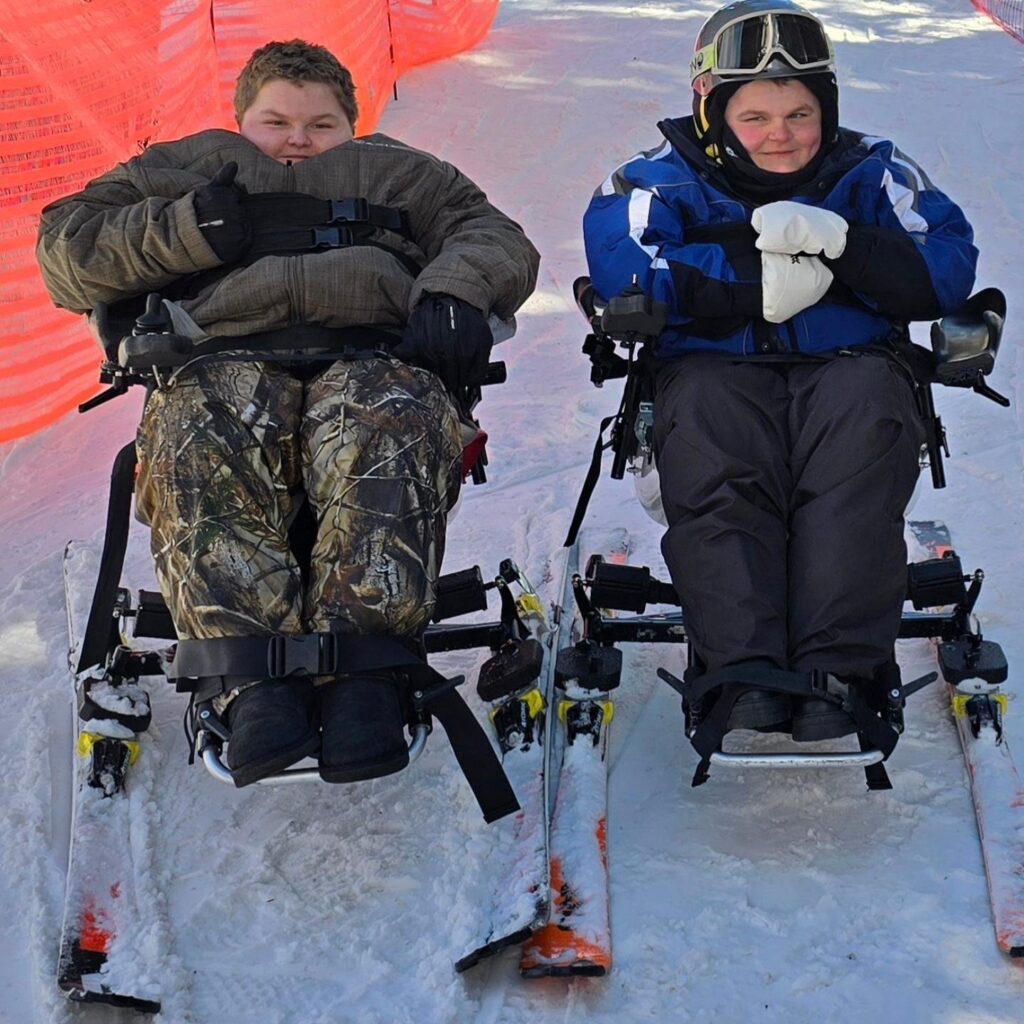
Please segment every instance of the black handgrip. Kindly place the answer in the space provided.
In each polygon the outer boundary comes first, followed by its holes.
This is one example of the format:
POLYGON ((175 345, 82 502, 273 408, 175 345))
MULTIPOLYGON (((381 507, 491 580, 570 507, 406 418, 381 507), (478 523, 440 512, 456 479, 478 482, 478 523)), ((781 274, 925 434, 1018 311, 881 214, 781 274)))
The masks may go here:
POLYGON ((588 321, 593 322, 597 315, 596 302, 598 297, 590 278, 582 275, 573 282, 573 293, 576 304, 588 321))
POLYGON ((190 339, 176 334, 159 333, 134 335, 123 338, 119 347, 118 363, 122 368, 132 370, 143 370, 151 367, 172 368, 184 365, 193 356, 193 346, 190 339))
POLYGON ((658 336, 665 328, 668 312, 668 304, 653 299, 636 286, 633 286, 611 300, 601 317, 601 328, 606 334, 618 338, 631 335, 653 338, 658 336))
POLYGON ((157 293, 147 294, 145 311, 136 319, 132 334, 137 335, 148 335, 168 332, 171 326, 170 319, 162 304, 162 297, 157 293))
POLYGON ((496 361, 488 364, 486 376, 480 383, 481 386, 487 386, 491 385, 502 384, 507 381, 507 371, 506 364, 502 361, 496 361))

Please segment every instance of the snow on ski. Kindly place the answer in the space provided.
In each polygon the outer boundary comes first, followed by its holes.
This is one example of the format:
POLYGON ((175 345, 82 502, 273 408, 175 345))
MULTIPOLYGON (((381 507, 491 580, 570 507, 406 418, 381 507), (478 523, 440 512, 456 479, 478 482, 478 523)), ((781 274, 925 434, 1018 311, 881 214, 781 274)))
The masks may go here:
MULTIPOLYGON (((517 814, 491 826, 501 831, 496 848, 505 861, 493 871, 494 883, 491 900, 481 918, 481 926, 468 951, 455 962, 455 970, 461 973, 504 949, 521 943, 547 922, 550 913, 549 838, 550 805, 547 712, 552 702, 560 607, 555 607, 549 619, 533 587, 527 585, 517 601, 518 612, 529 626, 533 637, 544 645, 544 660, 539 678, 510 693, 492 700, 489 716, 502 756, 502 765, 521 805, 517 814)), ((570 577, 568 558, 564 566, 560 593, 564 593, 570 577)))
POLYGON ((159 1012, 160 1004, 148 983, 139 987, 136 947, 141 920, 135 881, 136 869, 131 842, 131 816, 126 784, 141 750, 136 734, 149 722, 148 693, 129 677, 116 681, 101 665, 77 672, 87 594, 82 585, 91 582, 95 563, 87 546, 70 542, 65 549, 63 569, 69 636, 69 666, 72 685, 75 748, 74 753, 71 835, 57 982, 61 991, 74 1001, 104 1003, 149 1012, 159 1012))
MULTIPOLYGON (((962 747, 976 815, 990 897, 994 927, 999 948, 1012 958, 1024 957, 1024 784, 1003 733, 1002 720, 1007 707, 1007 698, 998 685, 968 678, 957 684, 947 683, 955 723, 962 747)), ((911 536, 924 555, 942 559, 954 551, 949 530, 942 522, 912 520, 909 524, 911 536)))
POLYGON ((628 534, 622 529, 601 534, 587 530, 570 550, 560 606, 563 618, 559 633, 553 711, 549 719, 549 745, 553 762, 560 763, 550 828, 550 920, 525 943, 519 967, 524 977, 569 976, 602 976, 610 970, 612 963, 607 856, 607 760, 609 728, 615 710, 606 690, 583 685, 594 680, 583 673, 604 668, 599 657, 586 640, 583 619, 576 596, 581 592, 580 551, 621 562, 628 552, 628 534))

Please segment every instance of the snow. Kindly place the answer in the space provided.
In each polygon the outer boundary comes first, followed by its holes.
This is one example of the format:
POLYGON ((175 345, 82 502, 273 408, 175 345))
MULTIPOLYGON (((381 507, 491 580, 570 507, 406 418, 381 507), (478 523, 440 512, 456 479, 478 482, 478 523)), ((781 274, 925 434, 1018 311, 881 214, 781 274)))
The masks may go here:
MULTIPOLYGON (((653 675, 658 663, 678 672, 678 653, 630 650, 612 729, 608 831, 615 968, 605 980, 521 981, 514 952, 461 977, 450 967, 471 929, 495 845, 439 731, 408 773, 370 783, 233 790, 186 763, 182 698, 162 683, 153 690, 154 722, 132 783, 131 809, 138 891, 156 907, 132 954, 144 988, 163 992, 159 1024, 339 1024, 679 1021, 1014 1023, 1023 1018, 1024 973, 995 948, 980 851, 955 728, 937 686, 912 699, 907 732, 890 763, 894 791, 867 794, 859 771, 792 773, 717 769, 707 786, 689 788, 696 757, 684 740, 677 697, 653 675)), ((570 285, 585 269, 579 223, 590 193, 617 163, 659 141, 655 120, 688 111, 687 61, 696 29, 715 4, 635 0, 505 0, 493 30, 479 49, 404 77, 380 129, 455 162, 525 227, 544 255, 538 292, 520 314, 518 337, 502 346, 511 383, 488 391, 480 410, 490 437, 489 484, 468 490, 449 538, 447 569, 479 563, 486 574, 512 556, 550 597, 562 542, 601 418, 615 408, 617 389, 590 387, 570 285)), ((1024 457, 1018 309, 1023 263, 1020 167, 1024 161, 1024 50, 963 0, 808 0, 832 28, 841 64, 842 123, 891 137, 965 207, 983 249, 979 282, 1007 292, 1011 317, 993 384, 1014 401, 1008 412, 967 392, 937 396, 952 448, 946 491, 922 488, 914 515, 948 520, 966 567, 985 566, 988 576, 979 608, 988 635, 1002 643, 1012 667, 1024 664, 1024 557, 1020 543, 1024 457)), ((66 539, 101 540, 112 456, 134 435, 141 396, 134 395, 0 449, 4 583, 0 585, 0 775, 5 782, 0 840, 0 1021, 20 1024, 130 1020, 129 1012, 67 1006, 53 986, 67 850, 71 734, 60 565, 66 539)), ((631 530, 634 562, 659 569, 658 527, 646 519, 628 484, 604 477, 586 521, 631 530)), ((134 532, 126 568, 132 585, 154 588, 143 530, 134 532)), ((928 645, 909 641, 899 651, 907 679, 931 669, 928 645)), ((1007 736, 1024 751, 1019 699, 1010 703, 1007 736)), ((475 655, 447 659, 451 671, 472 671, 475 655)))

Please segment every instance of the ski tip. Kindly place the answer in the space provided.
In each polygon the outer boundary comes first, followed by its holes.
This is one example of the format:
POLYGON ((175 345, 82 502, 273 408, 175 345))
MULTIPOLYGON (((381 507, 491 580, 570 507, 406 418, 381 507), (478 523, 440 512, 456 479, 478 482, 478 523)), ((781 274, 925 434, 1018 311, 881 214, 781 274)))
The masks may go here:
POLYGON ((587 941, 583 937, 556 923, 550 922, 536 932, 524 948, 520 964, 520 974, 526 978, 583 976, 592 977, 604 976, 610 971, 612 960, 610 945, 587 941))
POLYGON ((525 942, 533 933, 533 929, 529 926, 525 926, 515 931, 509 933, 478 947, 455 962, 454 967, 455 972, 460 974, 465 972, 483 961, 491 958, 505 949, 525 942))
POLYGON ((128 1008, 147 1013, 159 1013, 161 1005, 159 1001, 111 990, 102 980, 114 932, 103 913, 88 905, 82 915, 81 928, 77 939, 62 942, 57 981, 59 990, 71 1001, 86 1003, 100 1003, 112 1006, 128 1008))
POLYGON ((528 979, 570 977, 605 977, 609 970, 609 966, 584 960, 565 964, 546 964, 540 963, 530 966, 521 965, 520 972, 521 976, 528 979))
POLYGON ((60 989, 66 997, 72 1001, 82 1003, 102 1004, 152 1014, 160 1013, 161 1002, 135 996, 103 990, 99 991, 87 988, 81 979, 65 979, 58 982, 60 989))
POLYGON ((63 553, 63 557, 65 562, 73 561, 74 559, 84 557, 84 554, 88 554, 90 547, 88 543, 81 540, 72 538, 66 541, 63 553))

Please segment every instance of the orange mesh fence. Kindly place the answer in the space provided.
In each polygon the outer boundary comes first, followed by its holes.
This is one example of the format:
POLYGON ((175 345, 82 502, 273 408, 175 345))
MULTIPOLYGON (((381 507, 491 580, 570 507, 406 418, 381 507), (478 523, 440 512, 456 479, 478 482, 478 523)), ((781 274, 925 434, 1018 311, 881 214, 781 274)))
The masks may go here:
POLYGON ((190 132, 216 97, 215 58, 209 26, 209 4, 181 0, 164 6, 96 0, 87 5, 59 0, 4 0, 0 7, 0 323, 0 441, 26 434, 52 421, 96 389, 97 350, 80 319, 51 307, 34 262, 34 244, 39 211, 47 202, 81 187, 86 181, 137 152, 148 139, 190 132))
POLYGON ((328 46, 354 73, 360 106, 359 134, 372 132, 398 76, 416 65, 448 56, 478 42, 488 32, 499 0, 307 0, 293 4, 275 0, 93 0, 0 0, 0 341, 0 443, 45 426, 97 391, 98 351, 81 318, 53 308, 36 269, 34 248, 39 212, 48 202, 81 188, 90 179, 139 152, 148 142, 171 139, 210 127, 234 127, 231 99, 236 75, 252 51, 269 40, 299 37, 328 46))
POLYGON ((492 0, 392 0, 391 13, 395 63, 398 76, 413 67, 446 57, 451 53, 449 40, 453 35, 462 41, 462 46, 468 48, 482 40, 491 25, 497 9, 497 3, 492 0))
POLYGON ((972 0, 974 7, 987 15, 1018 41, 1024 42, 1024 0, 972 0))

